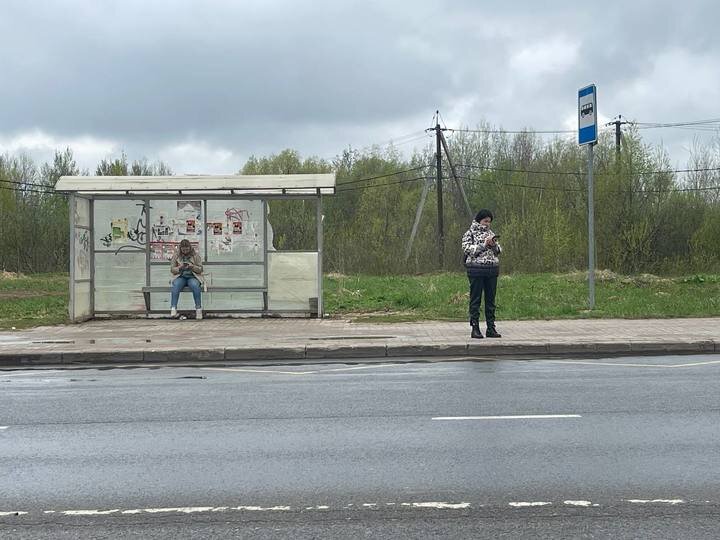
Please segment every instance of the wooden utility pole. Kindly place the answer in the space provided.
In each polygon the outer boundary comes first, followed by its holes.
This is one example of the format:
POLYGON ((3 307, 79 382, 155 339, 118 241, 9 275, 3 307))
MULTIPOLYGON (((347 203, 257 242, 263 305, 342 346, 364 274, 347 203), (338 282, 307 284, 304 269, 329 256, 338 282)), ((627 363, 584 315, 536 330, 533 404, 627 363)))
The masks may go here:
POLYGON ((441 144, 442 133, 439 121, 439 111, 436 111, 436 124, 435 128, 436 136, 436 149, 437 187, 437 200, 438 228, 439 266, 442 270, 444 263, 444 229, 443 206, 442 173, 442 142, 441 144))
MULTIPOLYGON (((468 216, 472 219, 473 215, 463 186, 457 174, 449 152, 449 148, 443 132, 447 128, 441 128, 439 122, 439 111, 435 113, 436 125, 432 128, 426 129, 426 132, 435 131, 436 137, 436 172, 437 194, 438 224, 437 226, 439 267, 443 269, 444 263, 444 228, 442 166, 442 151, 444 149, 451 171, 453 177, 461 194, 468 216)), ((416 215, 407 247, 404 260, 408 260, 412 249, 412 245, 416 235, 427 195, 431 182, 431 176, 426 180, 416 212, 416 215)))
POLYGON ((616 160, 619 164, 620 159, 621 149, 621 140, 622 136, 621 129, 621 125, 630 124, 631 122, 626 121, 622 120, 622 115, 618 115, 616 120, 613 121, 606 124, 607 126, 614 125, 615 127, 615 142, 616 156, 616 160))

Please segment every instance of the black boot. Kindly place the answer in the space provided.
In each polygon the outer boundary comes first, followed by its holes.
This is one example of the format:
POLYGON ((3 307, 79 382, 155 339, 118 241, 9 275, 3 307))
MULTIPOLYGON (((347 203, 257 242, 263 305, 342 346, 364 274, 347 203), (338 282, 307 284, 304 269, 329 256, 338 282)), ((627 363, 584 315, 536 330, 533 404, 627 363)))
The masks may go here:
POLYGON ((500 333, 498 333, 494 325, 495 324, 487 326, 486 335, 489 338, 500 338, 502 337, 500 333))
POLYGON ((471 321, 471 338, 475 338, 482 339, 483 337, 479 327, 479 323, 476 321, 471 321))

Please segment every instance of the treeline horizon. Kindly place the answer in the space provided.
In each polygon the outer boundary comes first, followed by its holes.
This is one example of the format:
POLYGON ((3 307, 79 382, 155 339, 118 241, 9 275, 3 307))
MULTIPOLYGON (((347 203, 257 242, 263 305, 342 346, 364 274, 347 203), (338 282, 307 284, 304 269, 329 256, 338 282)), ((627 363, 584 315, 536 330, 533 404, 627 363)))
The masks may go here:
MULTIPOLYGON (((337 194, 323 197, 324 229, 324 271, 346 274, 412 274, 439 271, 462 271, 460 239, 471 220, 443 153, 443 189, 445 257, 439 261, 435 158, 434 147, 417 150, 407 158, 391 145, 360 150, 347 148, 331 160, 302 156, 292 148, 267 156, 250 156, 238 174, 337 173, 337 194), (425 184, 428 190, 415 240, 407 257, 408 244, 425 184)), ((602 133, 594 151, 596 267, 623 274, 644 273, 666 274, 711 273, 720 271, 720 138, 705 146, 695 144, 685 170, 673 170, 667 153, 662 147, 645 144, 636 128, 624 132, 619 152, 612 134, 602 133)), ((479 130, 455 131, 448 139, 451 158, 473 213, 488 207, 494 214, 493 229, 502 235, 502 272, 566 272, 587 269, 587 151, 570 138, 545 139, 531 131, 513 134, 494 132, 488 125, 479 130)), ((53 162, 38 165, 25 155, 0 155, 0 269, 24 273, 68 271, 68 199, 51 191, 60 176, 88 174, 77 167, 71 148, 56 152, 53 162)), ((271 200, 270 215, 276 249, 315 249, 316 216, 314 200, 271 200)), ((169 175, 173 170, 164 162, 130 161, 123 152, 120 157, 99 162, 95 175, 169 175)))

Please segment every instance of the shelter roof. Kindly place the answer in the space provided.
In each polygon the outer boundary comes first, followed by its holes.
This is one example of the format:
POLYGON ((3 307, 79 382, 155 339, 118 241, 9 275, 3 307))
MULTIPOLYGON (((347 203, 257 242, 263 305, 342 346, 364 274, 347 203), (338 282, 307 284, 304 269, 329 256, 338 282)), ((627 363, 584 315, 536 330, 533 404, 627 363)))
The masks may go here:
POLYGON ((313 196, 335 194, 336 178, 334 173, 324 174, 251 175, 188 175, 166 176, 64 176, 59 179, 55 187, 58 192, 92 195, 119 195, 123 194, 162 195, 266 195, 302 195, 313 196))

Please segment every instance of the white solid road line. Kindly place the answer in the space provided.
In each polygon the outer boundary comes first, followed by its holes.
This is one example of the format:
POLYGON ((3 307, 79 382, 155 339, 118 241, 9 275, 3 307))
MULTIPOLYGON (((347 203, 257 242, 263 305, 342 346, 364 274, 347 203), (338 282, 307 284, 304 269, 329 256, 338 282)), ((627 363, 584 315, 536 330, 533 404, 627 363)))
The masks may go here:
POLYGON ((302 375, 315 373, 317 372, 311 371, 294 372, 292 371, 268 370, 259 369, 227 368, 211 368, 199 368, 205 370, 217 371, 236 372, 263 373, 279 374, 302 375))
POLYGON ((489 416, 468 416, 446 417, 433 417, 432 420, 498 420, 521 419, 547 419, 570 418, 580 418, 583 416, 576 414, 557 414, 553 415, 511 415, 489 416))
POLYGON ((312 370, 313 371, 288 371, 265 369, 237 368, 216 368, 214 367, 200 368, 206 370, 218 371, 237 372, 262 373, 298 375, 321 374, 328 372, 337 372, 359 370, 373 369, 389 367, 403 366, 407 363, 392 363, 390 364, 378 364, 357 366, 337 368, 312 370))
POLYGON ((720 359, 715 361, 699 362, 691 363, 677 364, 669 366, 670 367, 674 368, 687 367, 699 366, 703 365, 718 364, 720 363, 720 359))
POLYGON ((720 360, 687 363, 675 364, 653 364, 649 363, 645 364, 633 363, 611 362, 589 361, 560 360, 541 360, 545 363, 568 364, 574 364, 596 366, 625 367, 652 368, 679 368, 699 366, 716 364, 720 364, 720 360))
POLYGON ((341 368, 323 369, 314 373, 334 372, 356 370, 369 369, 373 369, 387 367, 404 366, 408 364, 404 363, 394 363, 392 364, 379 364, 348 367, 341 368))
POLYGON ((59 373, 64 370, 33 370, 35 371, 13 372, 0 372, 0 378, 10 377, 17 376, 28 376, 41 375, 45 375, 49 373, 59 373))
POLYGON ((599 366, 622 367, 654 368, 668 368, 673 366, 665 364, 644 364, 632 363, 610 362, 588 361, 558 360, 541 360, 545 363, 572 364, 599 366))
POLYGON ((8 429, 9 426, 0 426, 0 430, 3 430, 8 429))

